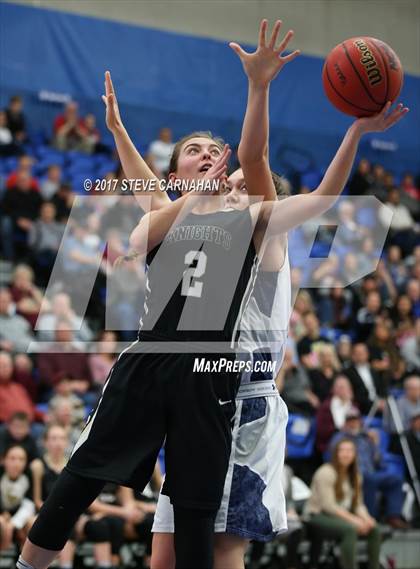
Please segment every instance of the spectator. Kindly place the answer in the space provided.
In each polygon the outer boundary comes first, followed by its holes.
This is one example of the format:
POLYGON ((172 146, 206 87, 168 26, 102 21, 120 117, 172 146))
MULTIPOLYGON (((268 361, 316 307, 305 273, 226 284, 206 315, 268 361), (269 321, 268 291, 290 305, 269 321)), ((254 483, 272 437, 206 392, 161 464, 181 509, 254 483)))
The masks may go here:
POLYGON ((12 172, 9 176, 6 181, 6 189, 14 188, 17 184, 20 173, 24 173, 28 175, 30 179, 30 186, 32 190, 39 191, 39 183, 37 179, 33 176, 32 171, 33 166, 35 161, 33 157, 28 155, 21 155, 18 160, 18 164, 16 170, 12 172))
POLYGON ((350 180, 348 187, 348 194, 351 196, 356 196, 365 195, 368 191, 373 181, 373 177, 371 174, 371 167, 370 162, 366 159, 362 158, 359 163, 356 170, 350 180))
POLYGON ((158 177, 163 178, 165 177, 169 168, 170 159, 172 155, 174 144, 172 141, 172 132, 170 128, 165 127, 160 130, 158 139, 151 143, 148 150, 148 159, 151 167, 158 177))
POLYGON ((117 337, 115 332, 103 330, 99 334, 97 340, 97 346, 95 353, 89 354, 89 365, 91 374, 93 381, 93 385, 96 386, 97 390, 102 389, 113 365, 117 358, 118 349, 117 348, 117 337))
POLYGON ((407 268, 402 261, 402 257, 401 248, 396 245, 391 245, 387 252, 387 261, 388 269, 394 284, 398 291, 401 292, 405 286, 408 278, 408 272, 407 268))
POLYGON ((401 346, 406 339, 414 335, 414 313, 411 299, 406 295, 400 295, 397 299, 395 305, 391 311, 391 315, 394 328, 397 345, 401 346))
POLYGON ((407 369, 410 373, 416 370, 420 370, 420 319, 417 319, 415 326, 415 335, 405 340, 405 341, 401 347, 401 354, 405 361, 407 369))
POLYGON ((375 325, 372 333, 367 342, 371 356, 371 364, 373 369, 379 373, 382 381, 392 386, 392 382, 398 382, 401 380, 405 370, 404 362, 400 356, 397 348, 395 342, 389 323, 385 321, 379 320, 375 325))
POLYGON ((40 186, 40 190, 42 197, 46 200, 50 200, 54 195, 59 190, 62 178, 62 171, 60 166, 56 165, 50 165, 47 170, 47 175, 45 179, 41 182, 40 186))
POLYGON ((86 320, 76 314, 72 306, 71 299, 69 295, 63 292, 59 292, 54 295, 46 311, 41 313, 37 326, 38 337, 40 341, 49 342, 54 340, 56 328, 59 321, 64 321, 68 324, 68 328, 72 331, 73 337, 76 342, 87 342, 93 339, 93 334, 88 325, 86 320))
POLYGON ((412 304, 413 308, 413 313, 416 318, 420 318, 420 281, 415 278, 408 280, 406 288, 406 294, 410 300, 412 304))
POLYGON ((2 198, 1 206, 3 214, 1 218, 1 228, 3 241, 3 252, 7 259, 13 260, 15 253, 15 242, 18 236, 23 243, 22 246, 24 253, 27 253, 27 243, 29 231, 34 221, 39 215, 42 199, 38 191, 31 189, 30 177, 28 173, 24 171, 19 171, 15 186, 6 190, 2 198))
MULTIPOLYGON (((420 411, 420 376, 416 375, 408 376, 404 381, 404 392, 402 396, 397 399, 396 403, 404 431, 409 428, 411 417, 420 411)), ((389 432, 394 434, 397 433, 396 427, 388 406, 386 406, 384 414, 384 426, 389 432)))
POLYGON ((341 553, 340 559, 342 569, 353 569, 357 566, 356 561, 356 547, 358 536, 366 537, 368 546, 368 569, 379 569, 380 533, 375 520, 371 517, 363 501, 361 486, 361 478, 357 461, 356 449, 354 443, 348 439, 344 439, 336 445, 331 462, 323 465, 315 472, 311 487, 312 494, 305 507, 306 513, 309 517, 309 526, 311 531, 312 551, 311 556, 317 567, 323 539, 332 539, 338 541, 341 553))
POLYGON ((364 500, 370 515, 377 519, 379 518, 378 505, 378 495, 380 494, 385 501, 385 515, 387 523, 395 529, 405 529, 409 526, 401 518, 404 497, 402 489, 403 481, 401 477, 387 471, 381 455, 378 443, 378 434, 374 431, 364 432, 362 425, 361 416, 358 408, 350 408, 346 415, 345 423, 340 431, 332 439, 330 445, 331 451, 342 439, 352 440, 356 448, 358 462, 363 478, 363 488, 364 500))
MULTIPOLYGON (((348 330, 351 324, 352 314, 353 293, 350 289, 343 286, 343 282, 338 279, 336 279, 333 283, 331 288, 328 293, 328 298, 322 299, 320 303, 323 308, 323 315, 322 322, 334 328, 342 330, 348 330)), ((346 260, 350 257, 347 254, 346 260)))
POLYGON ((23 386, 29 395, 34 404, 38 401, 37 395, 38 395, 37 383, 35 382, 33 370, 33 362, 27 354, 19 353, 14 356, 14 369, 13 380, 17 383, 23 386))
MULTIPOLYGON (((417 482, 420 478, 420 410, 413 411, 410 421, 410 426, 407 435, 407 441, 412 457, 414 463, 414 467, 417 475, 417 482)), ((413 521, 412 525, 417 528, 420 528, 420 505, 414 500, 412 516, 413 521)))
MULTIPOLYGON (((416 243, 416 237, 414 231, 415 222, 410 213, 409 209, 401 203, 400 189, 394 188, 388 192, 386 204, 393 214, 390 230, 390 243, 399 245, 405 255, 410 254, 416 243)), ((378 214, 381 224, 388 228, 388 211, 381 209, 378 214)))
POLYGON ((30 324, 33 329, 34 327, 42 304, 48 305, 48 301, 44 300, 43 295, 39 289, 34 285, 34 272, 30 266, 24 264, 20 264, 15 267, 12 278, 12 282, 10 288, 11 295, 16 308, 16 312, 25 318, 30 324))
MULTIPOLYGON (((41 457, 33 461, 30 465, 33 481, 33 500, 38 511, 48 496, 60 473, 64 467, 68 459, 65 451, 68 446, 67 432, 60 426, 52 424, 45 431, 43 437, 43 444, 45 451, 41 457)), ((73 567, 76 546, 75 543, 75 533, 74 529, 69 540, 59 554, 58 557, 61 568, 73 567)))
POLYGON ((22 547, 25 540, 35 513, 35 508, 32 498, 32 481, 30 472, 27 469, 27 457, 25 449, 20 446, 16 445, 9 448, 6 452, 2 466, 0 466, 0 527, 1 545, 3 549, 9 549, 15 538, 22 547))
POLYGON ((407 172, 403 177, 401 183, 401 189, 408 195, 415 200, 420 201, 420 188, 416 187, 413 175, 407 172))
POLYGON ((10 98, 8 106, 6 110, 7 122, 8 127, 12 134, 13 138, 15 142, 20 144, 25 142, 27 136, 26 133, 26 120, 23 111, 23 100, 19 95, 15 95, 10 98))
POLYGON ((340 369, 340 364, 334 348, 331 344, 326 344, 318 348, 317 355, 319 363, 317 367, 309 370, 309 377, 313 392, 322 403, 330 394, 332 385, 335 378, 340 369))
POLYGON ((362 342, 367 339, 373 329, 375 322, 381 311, 381 299, 378 292, 372 290, 367 294, 366 301, 366 306, 360 308, 357 314, 357 339, 362 342))
POLYGON ((0 349, 12 352, 26 352, 31 342, 35 340, 29 322, 24 318, 16 313, 16 307, 13 302, 11 294, 9 290, 4 288, 0 288, 0 349))
POLYGON ((69 323, 64 320, 58 320, 55 331, 55 342, 60 342, 60 353, 55 353, 54 347, 38 355, 38 365, 40 380, 45 389, 52 389, 56 384, 64 371, 71 380, 72 391, 80 395, 86 404, 94 404, 97 398, 96 394, 89 393, 91 386, 91 378, 87 354, 79 348, 78 344, 74 341, 73 332, 69 327, 69 323))
POLYGON ((111 328, 118 330, 123 341, 133 341, 137 334, 139 318, 143 315, 146 282, 144 268, 143 264, 137 259, 132 259, 134 260, 126 261, 113 270, 107 282, 108 298, 108 316, 111 328))
POLYGON ((276 378, 276 385, 290 412, 295 413, 299 413, 312 416, 319 405, 319 399, 313 392, 306 372, 298 363, 294 363, 292 350, 286 347, 283 364, 276 378))
POLYGON ((50 411, 47 420, 47 429, 53 425, 59 426, 65 431, 67 444, 65 451, 65 455, 69 457, 75 445, 79 438, 82 431, 81 425, 73 425, 73 412, 74 410, 71 402, 67 400, 60 400, 50 411))
POLYGON ((352 362, 352 344, 351 337, 346 334, 342 334, 339 338, 337 345, 337 356, 340 362, 342 369, 347 369, 351 366, 352 362))
POLYGON ((72 187, 68 184, 64 183, 60 185, 58 191, 54 195, 51 200, 56 209, 56 221, 65 223, 68 220, 73 203, 75 199, 75 195, 72 191, 72 187))
POLYGON ((54 391, 52 396, 48 403, 50 416, 53 416, 56 408, 60 406, 62 402, 69 402, 72 408, 72 425, 79 429, 83 427, 85 416, 85 408, 82 400, 73 392, 72 379, 66 371, 59 373, 54 387, 54 391))
POLYGON ((38 450, 36 442, 30 433, 30 423, 28 415, 24 412, 19 411, 11 415, 5 425, 1 427, 0 434, 0 457, 5 455, 5 451, 12 446, 19 445, 25 449, 29 463, 30 462, 38 457, 38 450))
POLYGON ((102 149, 107 148, 100 144, 101 135, 99 130, 96 126, 96 117, 92 114, 87 114, 84 119, 84 126, 86 134, 85 136, 86 152, 91 153, 97 152, 102 149))
POLYGON ((53 128, 54 134, 54 145, 60 150, 66 151, 73 150, 89 153, 91 150, 91 144, 89 140, 83 119, 79 117, 78 110, 78 104, 74 101, 67 103, 64 113, 56 117, 53 128))
POLYGON ((100 229, 99 233, 102 239, 105 239, 110 230, 117 230, 123 240, 127 243, 131 233, 138 223, 143 213, 142 211, 134 201, 134 198, 124 195, 118 197, 118 200, 108 209, 104 213, 101 217, 100 229))
POLYGON ((46 202, 41 205, 40 217, 31 227, 29 235, 29 245, 33 255, 36 272, 37 281, 40 286, 46 287, 56 260, 56 258, 65 230, 65 224, 61 222, 55 221, 56 213, 56 208, 52 202, 46 202))
POLYGON ((384 168, 381 164, 374 164, 372 172, 372 180, 371 185, 370 192, 382 201, 385 201, 387 193, 387 187, 386 172, 384 168))
POLYGON ((342 247, 349 248, 353 246, 357 247, 363 239, 366 233, 360 225, 359 226, 355 219, 355 207, 353 203, 347 200, 345 201, 340 201, 338 208, 338 217, 340 225, 337 234, 338 245, 342 247))
POLYGON ((20 154, 20 150, 18 146, 13 142, 13 137, 11 132, 7 124, 7 117, 4 111, 0 110, 0 157, 7 157, 16 155, 20 154))
POLYGON ((346 374, 351 382, 355 397, 355 401, 363 414, 368 414, 371 409, 373 404, 376 402, 378 410, 382 412, 385 406, 385 401, 387 394, 388 387, 387 383, 382 381, 379 373, 372 368, 369 362, 369 352, 365 343, 357 343, 353 346, 352 355, 352 365, 347 369, 346 374))
POLYGON ((314 312, 308 312, 303 317, 303 322, 306 333, 299 341, 297 345, 297 351, 302 363, 305 367, 310 369, 316 365, 316 357, 314 353, 314 348, 325 343, 331 344, 329 340, 321 334, 320 330, 319 321, 314 312))
POLYGON ((31 422, 35 419, 35 408, 26 391, 22 386, 13 381, 13 361, 9 353, 4 352, 0 352, 0 422, 7 422, 16 412, 22 412, 26 414, 31 422))
POLYGON ((317 425, 316 440, 316 447, 322 454, 326 451, 330 441, 335 432, 339 431, 344 425, 346 415, 353 405, 353 392, 350 381, 345 375, 338 375, 333 383, 331 396, 322 403, 318 410, 316 418, 317 425))

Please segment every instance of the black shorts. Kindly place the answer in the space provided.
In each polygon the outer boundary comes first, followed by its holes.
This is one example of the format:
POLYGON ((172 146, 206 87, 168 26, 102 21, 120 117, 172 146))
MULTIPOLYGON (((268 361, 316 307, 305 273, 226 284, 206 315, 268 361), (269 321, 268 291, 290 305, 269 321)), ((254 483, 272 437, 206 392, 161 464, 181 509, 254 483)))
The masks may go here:
MULTIPOLYGON (((84 476, 106 480, 142 491, 151 478, 160 449, 165 444, 166 477, 163 492, 169 496, 172 503, 179 506, 218 509, 221 500, 231 448, 231 424, 235 411, 235 398, 239 381, 238 373, 193 372, 195 354, 168 354, 140 353, 129 350, 121 354, 111 371, 101 399, 89 418, 66 468, 71 472, 84 476)), ((220 360, 215 354, 198 354, 210 360, 220 360)), ((222 354, 228 359, 235 359, 233 354, 222 354)))

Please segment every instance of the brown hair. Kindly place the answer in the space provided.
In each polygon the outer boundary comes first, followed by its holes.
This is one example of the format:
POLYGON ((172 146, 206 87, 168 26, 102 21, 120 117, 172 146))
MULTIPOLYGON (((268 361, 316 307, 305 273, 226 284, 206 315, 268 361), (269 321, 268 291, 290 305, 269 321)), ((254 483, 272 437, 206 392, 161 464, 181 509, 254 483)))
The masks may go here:
POLYGON ((182 147, 188 140, 195 138, 206 138, 214 141, 215 144, 220 147, 222 151, 224 146, 224 141, 222 138, 213 136, 210 131, 195 131, 179 139, 174 147, 169 166, 168 174, 173 173, 177 170, 179 157, 182 147))
POLYGON ((271 172, 272 179, 275 189, 278 198, 281 198, 290 196, 290 191, 288 185, 281 176, 272 171, 271 172))
POLYGON ((335 446, 332 453, 331 463, 337 474, 337 477, 334 488, 337 501, 341 501, 343 499, 344 495, 343 485, 346 478, 347 478, 353 491, 351 510, 354 513, 361 499, 361 477, 360 477, 355 445, 354 441, 349 438, 342 438, 335 446), (353 461, 346 471, 339 463, 338 455, 340 446, 345 443, 351 443, 355 452, 353 461))

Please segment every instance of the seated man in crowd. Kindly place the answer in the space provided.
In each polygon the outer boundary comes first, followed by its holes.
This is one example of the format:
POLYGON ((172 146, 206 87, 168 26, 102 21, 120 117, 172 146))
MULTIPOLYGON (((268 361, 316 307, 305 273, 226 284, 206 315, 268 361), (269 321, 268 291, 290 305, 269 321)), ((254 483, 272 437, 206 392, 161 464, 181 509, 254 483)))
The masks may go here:
POLYGON ((347 411, 344 424, 339 433, 335 434, 330 443, 330 451, 334 449, 338 442, 344 439, 351 439, 356 446, 358 463, 363 477, 363 486, 364 500, 369 512, 374 518, 378 520, 378 494, 380 493, 385 501, 385 514, 388 525, 396 529, 404 529, 409 526, 401 519, 401 514, 404 498, 402 489, 403 479, 394 474, 388 472, 383 464, 378 442, 377 431, 366 432, 363 428, 360 412, 357 408, 353 407, 347 411))
POLYGON ((353 346, 352 353, 352 364, 350 368, 345 371, 350 380, 355 394, 355 401, 363 414, 367 415, 375 401, 379 412, 384 410, 387 391, 388 386, 386 382, 382 381, 380 376, 371 366, 369 362, 369 351, 365 343, 358 343, 353 346))

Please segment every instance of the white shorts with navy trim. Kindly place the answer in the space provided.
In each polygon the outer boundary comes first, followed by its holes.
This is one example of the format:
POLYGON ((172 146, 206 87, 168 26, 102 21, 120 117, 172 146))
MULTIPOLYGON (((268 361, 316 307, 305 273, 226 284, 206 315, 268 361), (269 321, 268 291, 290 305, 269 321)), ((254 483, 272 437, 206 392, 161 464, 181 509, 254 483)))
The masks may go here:
MULTIPOLYGON (((232 448, 222 501, 215 522, 215 532, 233 534, 247 539, 266 541, 287 530, 287 524, 285 500, 281 482, 285 451, 285 434, 288 416, 287 407, 277 391, 270 396, 252 397, 238 400, 234 423, 232 448)), ((160 494, 152 530, 156 533, 174 533, 173 510, 168 496, 160 494)))

